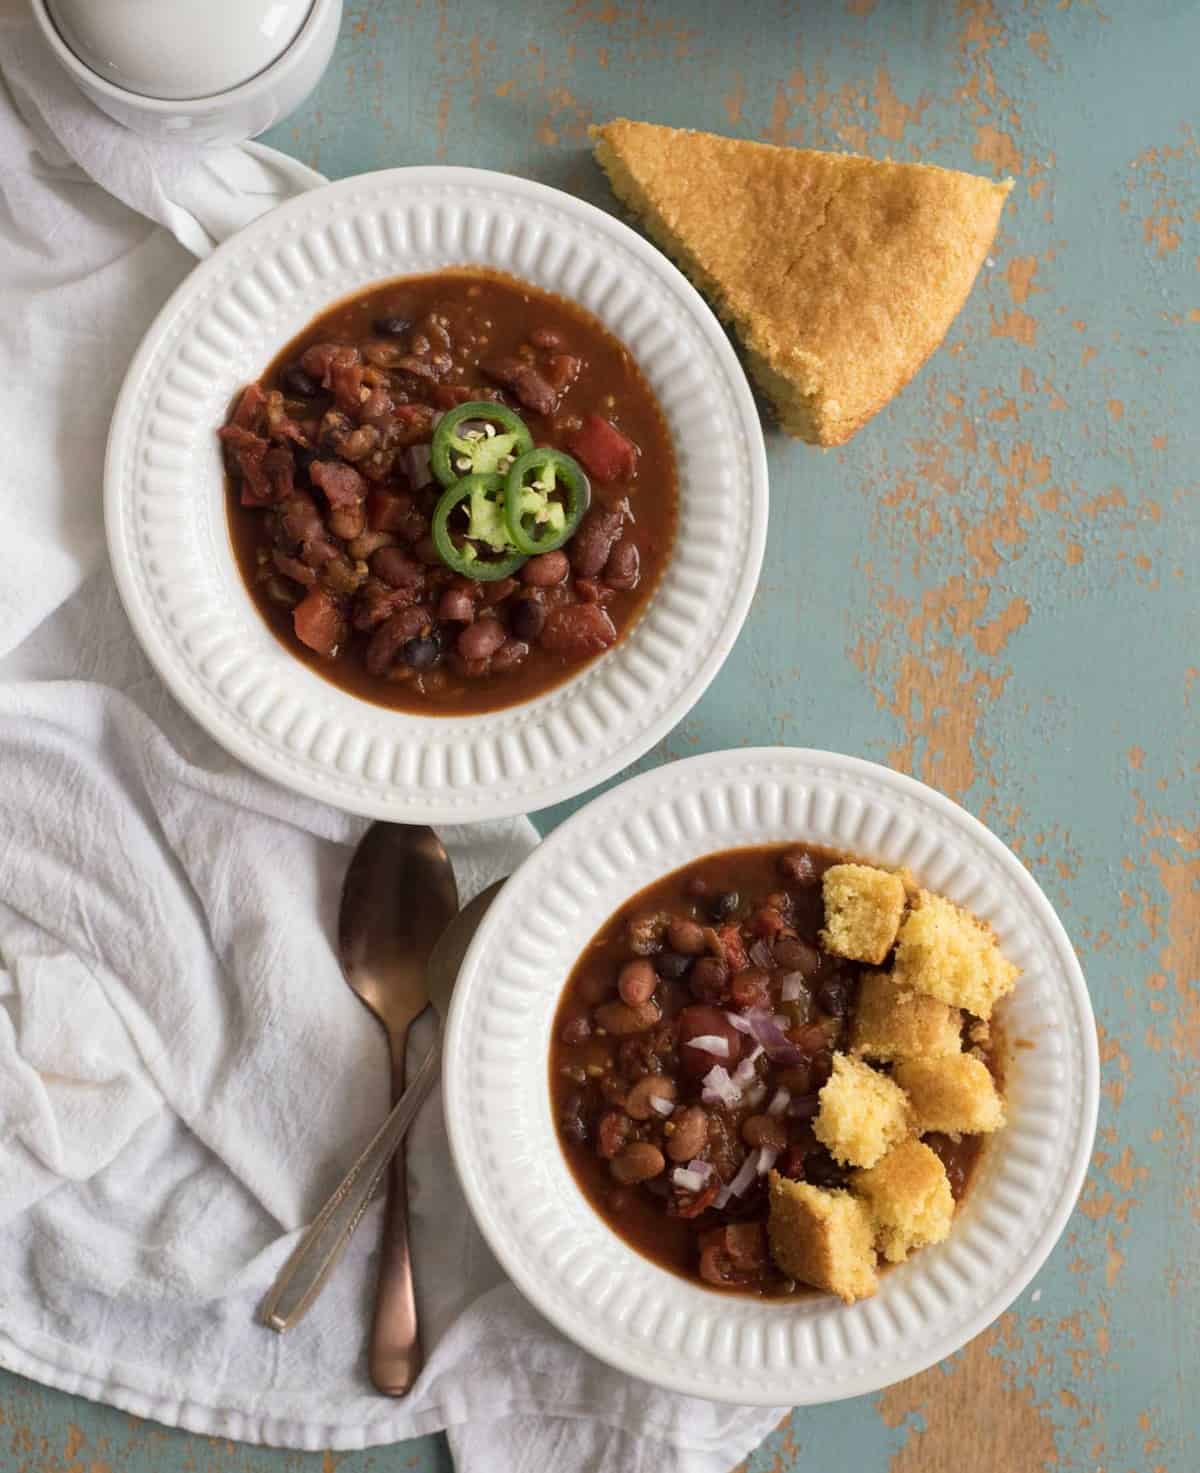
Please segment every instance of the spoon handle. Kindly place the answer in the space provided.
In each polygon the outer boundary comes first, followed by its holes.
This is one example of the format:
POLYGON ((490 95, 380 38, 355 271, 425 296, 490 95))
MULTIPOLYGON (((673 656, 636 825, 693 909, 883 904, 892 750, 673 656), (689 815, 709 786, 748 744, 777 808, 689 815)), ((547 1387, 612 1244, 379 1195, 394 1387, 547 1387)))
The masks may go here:
POLYGON ((376 1134, 318 1214, 279 1273, 261 1307, 260 1318, 270 1328, 281 1333, 295 1325, 310 1308, 361 1219, 381 1179, 433 1083, 440 1054, 440 1040, 430 1050, 413 1079, 376 1134))

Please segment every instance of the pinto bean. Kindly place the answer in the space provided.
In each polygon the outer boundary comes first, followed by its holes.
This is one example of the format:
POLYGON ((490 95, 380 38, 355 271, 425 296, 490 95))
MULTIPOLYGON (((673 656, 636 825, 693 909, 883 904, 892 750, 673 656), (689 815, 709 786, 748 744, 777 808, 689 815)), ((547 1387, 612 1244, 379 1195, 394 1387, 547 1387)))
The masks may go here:
POLYGON ((706 949, 704 929, 698 922, 684 918, 673 918, 667 929, 667 940, 672 950, 687 956, 702 956, 706 949))
POLYGON ((658 977, 653 965, 647 958, 638 958, 625 963, 620 970, 618 978, 618 991, 623 1002, 632 1008, 639 1008, 650 1000, 658 984, 658 977))
POLYGON ((601 1005, 595 1009, 595 1019, 598 1025, 614 1036, 622 1037, 646 1031, 657 1024, 661 1018, 661 1011, 654 1001, 648 1001, 637 1007, 632 1007, 622 1001, 612 1001, 601 1005))
POLYGON ((605 565, 602 576, 610 588, 621 590, 631 590, 637 586, 640 575, 640 554, 637 544, 628 538, 623 538, 614 545, 605 565))
POLYGON ((647 1181, 661 1174, 666 1164, 662 1151, 649 1142, 636 1142, 626 1146, 610 1163, 610 1171, 616 1180, 626 1185, 647 1181))
POLYGON ((650 1074, 641 1079, 629 1090, 625 1105, 626 1112, 635 1120, 642 1121, 658 1116, 659 1112, 654 1105, 655 1100, 675 1101, 677 1092, 675 1082, 664 1075, 650 1074))
POLYGON ((505 642, 507 637, 504 627, 499 620, 489 617, 468 625, 458 636, 455 649, 463 659, 470 661, 487 659, 494 655, 505 642))
POLYGON ((781 1151, 788 1146, 787 1128, 783 1121, 765 1114, 749 1116, 741 1125, 741 1135, 744 1142, 751 1147, 765 1147, 781 1151))
POLYGON ((674 1162, 685 1162, 692 1159, 702 1151, 707 1143, 709 1124, 707 1112, 699 1106, 688 1106, 676 1109, 668 1123, 672 1128, 665 1142, 666 1153, 674 1162))
POLYGON ((450 587, 443 593, 438 606, 438 617, 446 621, 469 623, 475 619, 475 603, 470 594, 461 589, 450 587))
POLYGON ((562 583, 570 570, 569 559, 564 551, 559 549, 529 558, 520 571, 521 582, 534 587, 551 587, 562 583))
POLYGON ((700 1001, 708 1003, 718 1003, 726 999, 728 995, 729 972, 724 962, 718 958, 711 956, 701 956, 694 964, 689 974, 689 985, 694 996, 700 1001))
POLYGON ((491 670, 495 673, 501 673, 515 668, 521 664, 529 654, 530 644, 511 637, 506 639, 491 658, 491 670))

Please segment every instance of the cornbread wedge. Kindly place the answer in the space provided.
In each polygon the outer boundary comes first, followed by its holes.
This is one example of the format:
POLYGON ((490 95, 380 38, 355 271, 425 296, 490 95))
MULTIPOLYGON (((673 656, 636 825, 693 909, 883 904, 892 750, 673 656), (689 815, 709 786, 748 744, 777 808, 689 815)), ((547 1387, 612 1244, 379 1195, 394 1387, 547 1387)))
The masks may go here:
POLYGON ((772 403, 785 432, 819 446, 842 445, 908 382, 942 340, 966 298, 991 245, 1012 180, 1001 183, 925 164, 882 162, 859 156, 788 148, 620 119, 591 129, 597 156, 615 192, 737 331, 747 351, 750 371, 772 403))
POLYGON ((859 1060, 836 1052, 831 1076, 818 1093, 819 1111, 813 1122, 814 1135, 840 1163, 861 1167, 873 1167, 891 1146, 903 1139, 910 1132, 911 1114, 909 1104, 901 1088, 885 1075, 859 1060))
POLYGON ((770 1202, 768 1232, 772 1255, 784 1272, 801 1281, 836 1294, 848 1304, 875 1294, 877 1286, 872 1219, 862 1203, 845 1190, 824 1190, 807 1183, 793 1181, 772 1170, 769 1180, 770 1202))
POLYGON ((876 1247, 889 1262, 903 1262, 915 1248, 943 1241, 949 1234, 955 1205, 945 1168, 935 1152, 922 1142, 910 1139, 894 1147, 872 1168, 851 1173, 851 1187, 867 1204, 874 1222, 876 1247))

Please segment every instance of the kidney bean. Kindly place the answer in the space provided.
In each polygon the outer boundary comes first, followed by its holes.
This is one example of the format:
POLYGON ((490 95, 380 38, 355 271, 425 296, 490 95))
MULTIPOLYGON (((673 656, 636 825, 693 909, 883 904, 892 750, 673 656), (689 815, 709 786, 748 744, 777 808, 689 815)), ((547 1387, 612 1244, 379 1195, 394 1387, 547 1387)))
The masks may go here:
POLYGON ((700 956, 707 950, 703 927, 696 922, 685 918, 673 918, 667 929, 667 941, 673 950, 687 956, 700 956))
POLYGON ((786 1125, 782 1120, 763 1114, 749 1116, 741 1125, 741 1135, 744 1142, 752 1148, 765 1147, 781 1151, 788 1146, 788 1137, 786 1125))
POLYGON ((646 1181, 661 1174, 666 1164, 663 1153, 653 1144, 646 1142, 635 1142, 625 1147, 622 1152, 610 1161, 610 1171, 616 1180, 625 1185, 629 1185, 646 1181))
POLYGON ((623 591, 631 590, 637 586, 640 575, 640 554, 637 544, 627 538, 623 538, 614 545, 603 570, 603 578, 610 588, 623 591))
POLYGON ((661 1018, 661 1011, 654 1001, 648 1001, 637 1007, 632 1007, 621 1000, 602 1004, 594 1010, 596 1023, 614 1036, 622 1037, 646 1031, 657 1024, 661 1018))
POLYGON ((674 1162, 686 1162, 697 1156, 707 1144, 709 1124, 708 1114, 700 1106, 688 1106, 676 1110, 668 1123, 671 1129, 665 1138, 665 1151, 674 1162))
POLYGON ((570 563, 578 576, 595 577, 604 569, 614 544, 620 536, 625 521, 622 510, 610 510, 594 505, 587 513, 570 542, 570 563))
POLYGON ((452 622, 471 623, 475 616, 475 604, 471 595, 458 588, 449 587, 442 595, 438 605, 438 618, 452 622))
POLYGON ((741 1056, 743 1035, 731 1024, 723 1011, 717 1007, 700 1004, 691 1004, 680 1011, 678 1022, 680 1044, 679 1057, 684 1072, 694 1079, 702 1078, 715 1065, 720 1065, 732 1073, 741 1056), (692 1047, 688 1040, 707 1036, 723 1038, 727 1045, 727 1055, 720 1057, 702 1048, 692 1047))
POLYGON ((413 606, 394 613, 377 628, 368 644, 364 660, 368 672, 374 675, 383 675, 392 665, 402 646, 419 635, 428 624, 430 617, 429 610, 422 606, 413 606))
POLYGON ((519 585, 513 577, 479 584, 481 601, 484 606, 493 606, 502 602, 515 592, 519 585))
POLYGON ((543 603, 535 598, 521 598, 514 601, 510 611, 510 626, 515 637, 530 643, 538 639, 546 622, 547 612, 543 603))
POLYGON ((492 657, 491 662, 492 673, 502 673, 517 667, 529 654, 529 644, 516 638, 507 638, 492 657))
POLYGON ((725 1000, 728 995, 729 972, 723 961, 718 958, 710 956, 703 956, 695 961, 689 974, 689 985, 694 996, 700 1001, 714 1004, 725 1000))
POLYGON ((457 652, 466 661, 485 660, 493 656, 505 642, 507 636, 504 628, 500 621, 489 617, 468 625, 458 636, 456 643, 457 652))
POLYGON ((520 578, 523 583, 535 587, 549 587, 558 585, 564 581, 570 569, 570 564, 566 553, 559 549, 532 557, 520 568, 520 578))
POLYGON ((659 1113, 654 1106, 653 1100, 664 1100, 674 1103, 677 1092, 674 1081, 661 1074, 652 1074, 644 1077, 632 1086, 627 1095, 625 1106, 626 1111, 634 1120, 641 1121, 658 1117, 659 1113))
POLYGON ((620 970, 618 977, 618 991, 622 1000, 632 1008, 639 1008, 650 1000, 658 984, 658 976, 652 963, 646 958, 638 958, 625 963, 620 970))

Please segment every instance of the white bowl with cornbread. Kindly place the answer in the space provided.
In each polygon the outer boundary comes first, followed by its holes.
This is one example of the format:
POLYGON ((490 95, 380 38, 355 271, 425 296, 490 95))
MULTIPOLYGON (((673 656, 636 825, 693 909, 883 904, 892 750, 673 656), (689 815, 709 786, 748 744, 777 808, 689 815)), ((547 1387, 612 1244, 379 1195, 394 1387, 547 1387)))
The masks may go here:
MULTIPOLYGON (((444 1100, 455 1162, 474 1216, 507 1273, 542 1313, 586 1349, 622 1370, 681 1392, 734 1403, 811 1404, 867 1393, 917 1373, 956 1350, 999 1316, 1036 1274, 1061 1233, 1081 1187, 1094 1135, 1098 1097, 1098 1050, 1086 986, 1069 940, 1044 893, 1009 849, 973 817, 938 793, 891 770, 837 754, 782 748, 713 753, 668 766, 608 791, 552 833, 509 881, 483 922, 461 971, 447 1031, 444 1100), (831 1292, 773 1299, 711 1290, 665 1269, 623 1241, 586 1199, 560 1147, 548 1076, 556 1013, 566 979, 600 928, 645 887, 702 856, 774 844, 824 845, 905 877, 907 899, 898 902, 891 935, 904 908, 910 944, 890 951, 894 969, 918 967, 933 916, 929 891, 952 902, 945 916, 977 917, 992 958, 973 1007, 989 1014, 1003 1045, 1003 1127, 991 1133, 943 1241, 932 1241, 863 1284, 835 1279, 831 1292)), ((817 1193, 821 1203, 866 1221, 871 1205, 865 1189, 817 1193)), ((832 1104, 842 1079, 867 1066, 846 1057, 821 1096, 825 1131, 837 1131, 832 1104)), ((922 1102, 921 1066, 895 1064, 894 1073, 916 1104, 922 1102)), ((975 1063, 965 1051, 925 1071, 964 1074, 975 1063)), ((996 1104, 980 1095, 980 1130, 994 1129, 996 1104)), ((870 1077, 883 1092, 898 1093, 886 1063, 870 1077)))

